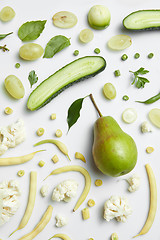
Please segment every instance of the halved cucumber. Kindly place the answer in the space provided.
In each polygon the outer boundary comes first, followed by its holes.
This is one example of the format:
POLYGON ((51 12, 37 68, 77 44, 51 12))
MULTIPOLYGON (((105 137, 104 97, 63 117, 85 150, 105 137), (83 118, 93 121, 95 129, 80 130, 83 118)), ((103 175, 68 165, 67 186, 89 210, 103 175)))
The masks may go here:
POLYGON ((106 66, 106 62, 104 58, 103 57, 95 56, 87 56, 78 59, 70 63, 59 70, 42 82, 30 95, 28 99, 27 105, 28 109, 32 111, 36 110, 42 107, 48 103, 55 97, 64 90, 70 86, 74 83, 78 82, 96 75, 104 70, 106 66))
POLYGON ((160 29, 160 10, 141 10, 134 12, 130 14, 126 17, 124 18, 123 23, 123 24, 126 29, 133 30, 149 30, 160 29))

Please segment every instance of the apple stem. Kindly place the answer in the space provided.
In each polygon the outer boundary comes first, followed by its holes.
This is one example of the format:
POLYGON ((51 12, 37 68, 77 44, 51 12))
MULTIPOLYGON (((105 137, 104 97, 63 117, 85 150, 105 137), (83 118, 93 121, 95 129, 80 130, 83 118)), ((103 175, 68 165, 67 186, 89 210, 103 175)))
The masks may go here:
POLYGON ((89 95, 91 100, 99 115, 101 118, 103 116, 100 111, 96 103, 95 102, 95 101, 92 94, 89 95))

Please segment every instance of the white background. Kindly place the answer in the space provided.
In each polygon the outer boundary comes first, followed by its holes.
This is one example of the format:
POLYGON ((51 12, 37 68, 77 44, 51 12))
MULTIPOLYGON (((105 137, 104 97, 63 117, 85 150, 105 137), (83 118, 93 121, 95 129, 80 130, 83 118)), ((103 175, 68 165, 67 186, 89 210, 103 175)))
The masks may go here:
MULTIPOLYGON (((0 9, 7 5, 13 7, 16 13, 15 17, 11 22, 5 23, 0 22, 0 34, 13 31, 14 34, 0 41, 0 45, 8 44, 9 52, 0 52, 0 125, 3 126, 15 122, 19 117, 24 120, 27 134, 25 142, 13 149, 8 150, 3 157, 18 156, 40 149, 46 149, 47 151, 36 155, 33 160, 23 165, 0 168, 0 182, 4 180, 15 179, 19 180, 22 188, 21 205, 16 215, 6 224, 0 228, 0 238, 7 239, 10 233, 17 228, 26 208, 29 186, 29 175, 31 170, 36 170, 38 174, 38 185, 36 203, 30 220, 26 227, 13 235, 10 239, 15 240, 30 232, 39 221, 49 204, 54 206, 52 219, 44 230, 36 239, 46 239, 59 232, 68 234, 74 240, 87 240, 90 236, 96 240, 108 240, 113 232, 117 232, 120 239, 129 240, 140 231, 147 217, 149 206, 149 185, 144 165, 149 162, 156 176, 158 191, 160 187, 159 160, 160 149, 159 144, 159 129, 153 126, 153 133, 142 134, 140 130, 140 124, 148 118, 148 114, 151 109, 159 107, 159 102, 149 105, 137 104, 134 100, 144 100, 158 93, 160 86, 160 35, 159 31, 129 32, 123 30, 122 19, 131 12, 141 9, 158 9, 160 5, 159 0, 126 0, 98 1, 84 0, 78 1, 70 0, 66 1, 62 0, 57 1, 49 0, 42 1, 34 0, 23 1, 19 0, 0 0, 0 9), (92 92, 95 99, 103 114, 113 116, 124 130, 134 138, 138 149, 138 162, 133 172, 120 178, 113 178, 105 176, 96 169, 93 161, 91 152, 93 140, 93 126, 98 116, 89 98, 85 99, 80 119, 67 135, 67 111, 72 102, 78 98, 84 97, 92 92), (31 70, 35 70, 39 78, 39 83, 64 65, 76 59, 73 55, 75 48, 80 51, 79 57, 87 55, 93 55, 96 47, 101 48, 101 55, 108 61, 105 71, 95 77, 74 85, 62 93, 42 109, 34 112, 28 112, 25 105, 29 95, 36 85, 31 89, 28 79, 28 75, 31 70), (23 44, 17 35, 18 28, 27 21, 47 19, 47 23, 43 32, 38 39, 34 41, 45 48, 46 44, 53 36, 61 34, 71 38, 71 46, 65 49, 50 59, 44 59, 28 62, 19 59, 18 53, 19 49, 23 44), (50 186, 50 193, 48 197, 42 198, 39 191, 42 185, 42 180, 55 168, 70 164, 77 164, 87 168, 92 178, 92 185, 87 199, 74 214, 72 210, 83 189, 85 179, 78 173, 68 173, 50 177, 47 181, 50 186), (94 34, 93 41, 85 45, 78 42, 78 35, 81 30, 89 27, 87 21, 87 13, 94 4, 102 4, 109 7, 111 14, 111 25, 103 31, 93 30, 94 34), (108 223, 103 218, 103 203, 112 195, 127 196, 129 202, 133 209, 133 213, 126 223, 119 223, 114 220, 108 223), (52 203, 51 196, 53 189, 59 182, 68 178, 72 178, 78 181, 79 185, 77 198, 73 199, 71 203, 52 203), (10 74, 14 74, 21 79, 25 88, 25 97, 21 100, 14 100, 7 94, 4 88, 4 79, 10 74), (73 29, 60 29, 55 27, 52 22, 52 17, 57 11, 67 10, 76 14, 78 18, 78 24, 73 29), (63 131, 62 141, 67 144, 72 162, 70 163, 65 156, 60 153, 55 146, 48 144, 34 148, 33 144, 41 139, 53 138, 57 127, 63 131), (124 51, 120 52, 110 51, 107 47, 107 41, 113 36, 124 32, 132 37, 132 46, 124 51), (150 81, 143 89, 138 89, 131 85, 131 80, 129 70, 138 70, 141 66, 151 71, 147 76, 150 81), (127 182, 119 180, 128 178, 133 173, 138 173, 141 177, 141 186, 138 192, 132 193, 127 192, 127 182), (135 123, 128 125, 122 122, 121 117, 123 110, 131 106, 137 110, 138 117, 135 123), (107 82, 113 83, 117 91, 117 98, 112 101, 107 101, 102 94, 102 87, 107 82), (97 205, 90 210, 91 219, 82 221, 81 211, 86 205, 88 198, 93 198, 97 205), (55 226, 55 217, 56 213, 62 213, 68 217, 69 221, 68 225, 59 230, 55 226), (76 151, 83 153, 87 161, 87 165, 73 158, 76 151), (14 111, 13 115, 7 116, 3 113, 6 106, 11 107, 14 111), (46 130, 43 137, 36 136, 36 130, 41 126, 46 130), (103 186, 96 188, 93 181, 98 178, 103 179, 103 186), (55 154, 59 155, 60 161, 55 166, 50 158, 55 154), (19 169, 25 169, 25 176, 21 178, 16 177, 19 169), (153 146, 155 151, 150 155, 145 152, 147 146, 153 146), (130 57, 124 63, 119 59, 124 52, 130 57), (115 78, 113 73, 118 68, 121 72, 121 77, 115 78), (50 120, 50 113, 56 113, 58 118, 54 121, 50 120), (42 169, 38 165, 39 160, 43 160, 47 163, 42 169), (136 61, 133 56, 138 51, 142 56, 136 61), (121 99, 126 93, 131 99, 126 102, 121 99), (147 55, 151 52, 155 53, 153 59, 148 59, 147 55), (16 62, 20 62, 21 66, 18 70, 14 66, 16 62)), ((158 205, 155 221, 150 231, 144 236, 139 238, 147 240, 153 239, 158 240, 160 236, 159 224, 160 210, 158 205)))

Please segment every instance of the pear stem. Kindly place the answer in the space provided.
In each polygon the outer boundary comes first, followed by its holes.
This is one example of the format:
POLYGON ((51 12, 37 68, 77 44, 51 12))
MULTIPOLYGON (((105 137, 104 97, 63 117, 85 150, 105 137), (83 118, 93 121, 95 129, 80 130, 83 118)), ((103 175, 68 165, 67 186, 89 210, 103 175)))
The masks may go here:
POLYGON ((95 102, 95 101, 92 94, 89 95, 91 100, 99 115, 101 118, 103 116, 100 111, 96 103, 95 102))

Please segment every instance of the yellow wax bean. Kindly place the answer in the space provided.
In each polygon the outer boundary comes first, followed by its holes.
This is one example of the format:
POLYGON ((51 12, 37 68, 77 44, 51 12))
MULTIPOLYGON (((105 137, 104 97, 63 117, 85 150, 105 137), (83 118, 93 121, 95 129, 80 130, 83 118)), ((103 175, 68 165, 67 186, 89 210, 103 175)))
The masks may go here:
POLYGON ((52 175, 56 175, 62 173, 72 171, 76 171, 81 173, 85 178, 85 186, 83 192, 80 197, 75 206, 73 210, 75 212, 80 206, 84 201, 86 198, 90 190, 91 184, 91 179, 90 175, 86 169, 80 166, 74 165, 70 166, 67 166, 56 169, 51 172, 48 176, 48 177, 52 175))
POLYGON ((52 216, 53 207, 50 204, 42 217, 40 221, 32 231, 19 239, 20 240, 31 240, 35 238, 39 233, 43 231, 43 230, 49 222, 52 216))
POLYGON ((22 156, 16 157, 0 158, 0 166, 4 166, 15 165, 22 164, 29 161, 29 160, 33 159, 34 155, 39 152, 46 151, 44 150, 38 150, 40 151, 36 151, 32 153, 22 156))
POLYGON ((45 139, 47 140, 43 140, 33 145, 36 146, 46 143, 51 143, 57 146, 62 153, 67 156, 70 161, 72 159, 69 158, 68 151, 68 150, 65 144, 57 140, 51 139, 45 139))
POLYGON ((18 227, 14 232, 10 234, 10 236, 17 231, 24 228, 27 224, 32 214, 33 208, 34 208, 36 195, 37 189, 37 172, 32 171, 30 174, 30 185, 28 201, 27 207, 25 211, 25 213, 21 221, 19 226, 18 227))
POLYGON ((49 239, 49 240, 53 238, 60 238, 64 240, 71 240, 71 238, 65 234, 55 234, 54 236, 49 239))
POLYGON ((150 189, 150 206, 148 216, 146 221, 142 229, 138 235, 134 236, 135 237, 146 234, 150 229, 154 221, 155 215, 156 215, 157 205, 157 191, 156 180, 152 169, 149 164, 147 164, 145 165, 148 177, 150 189))

